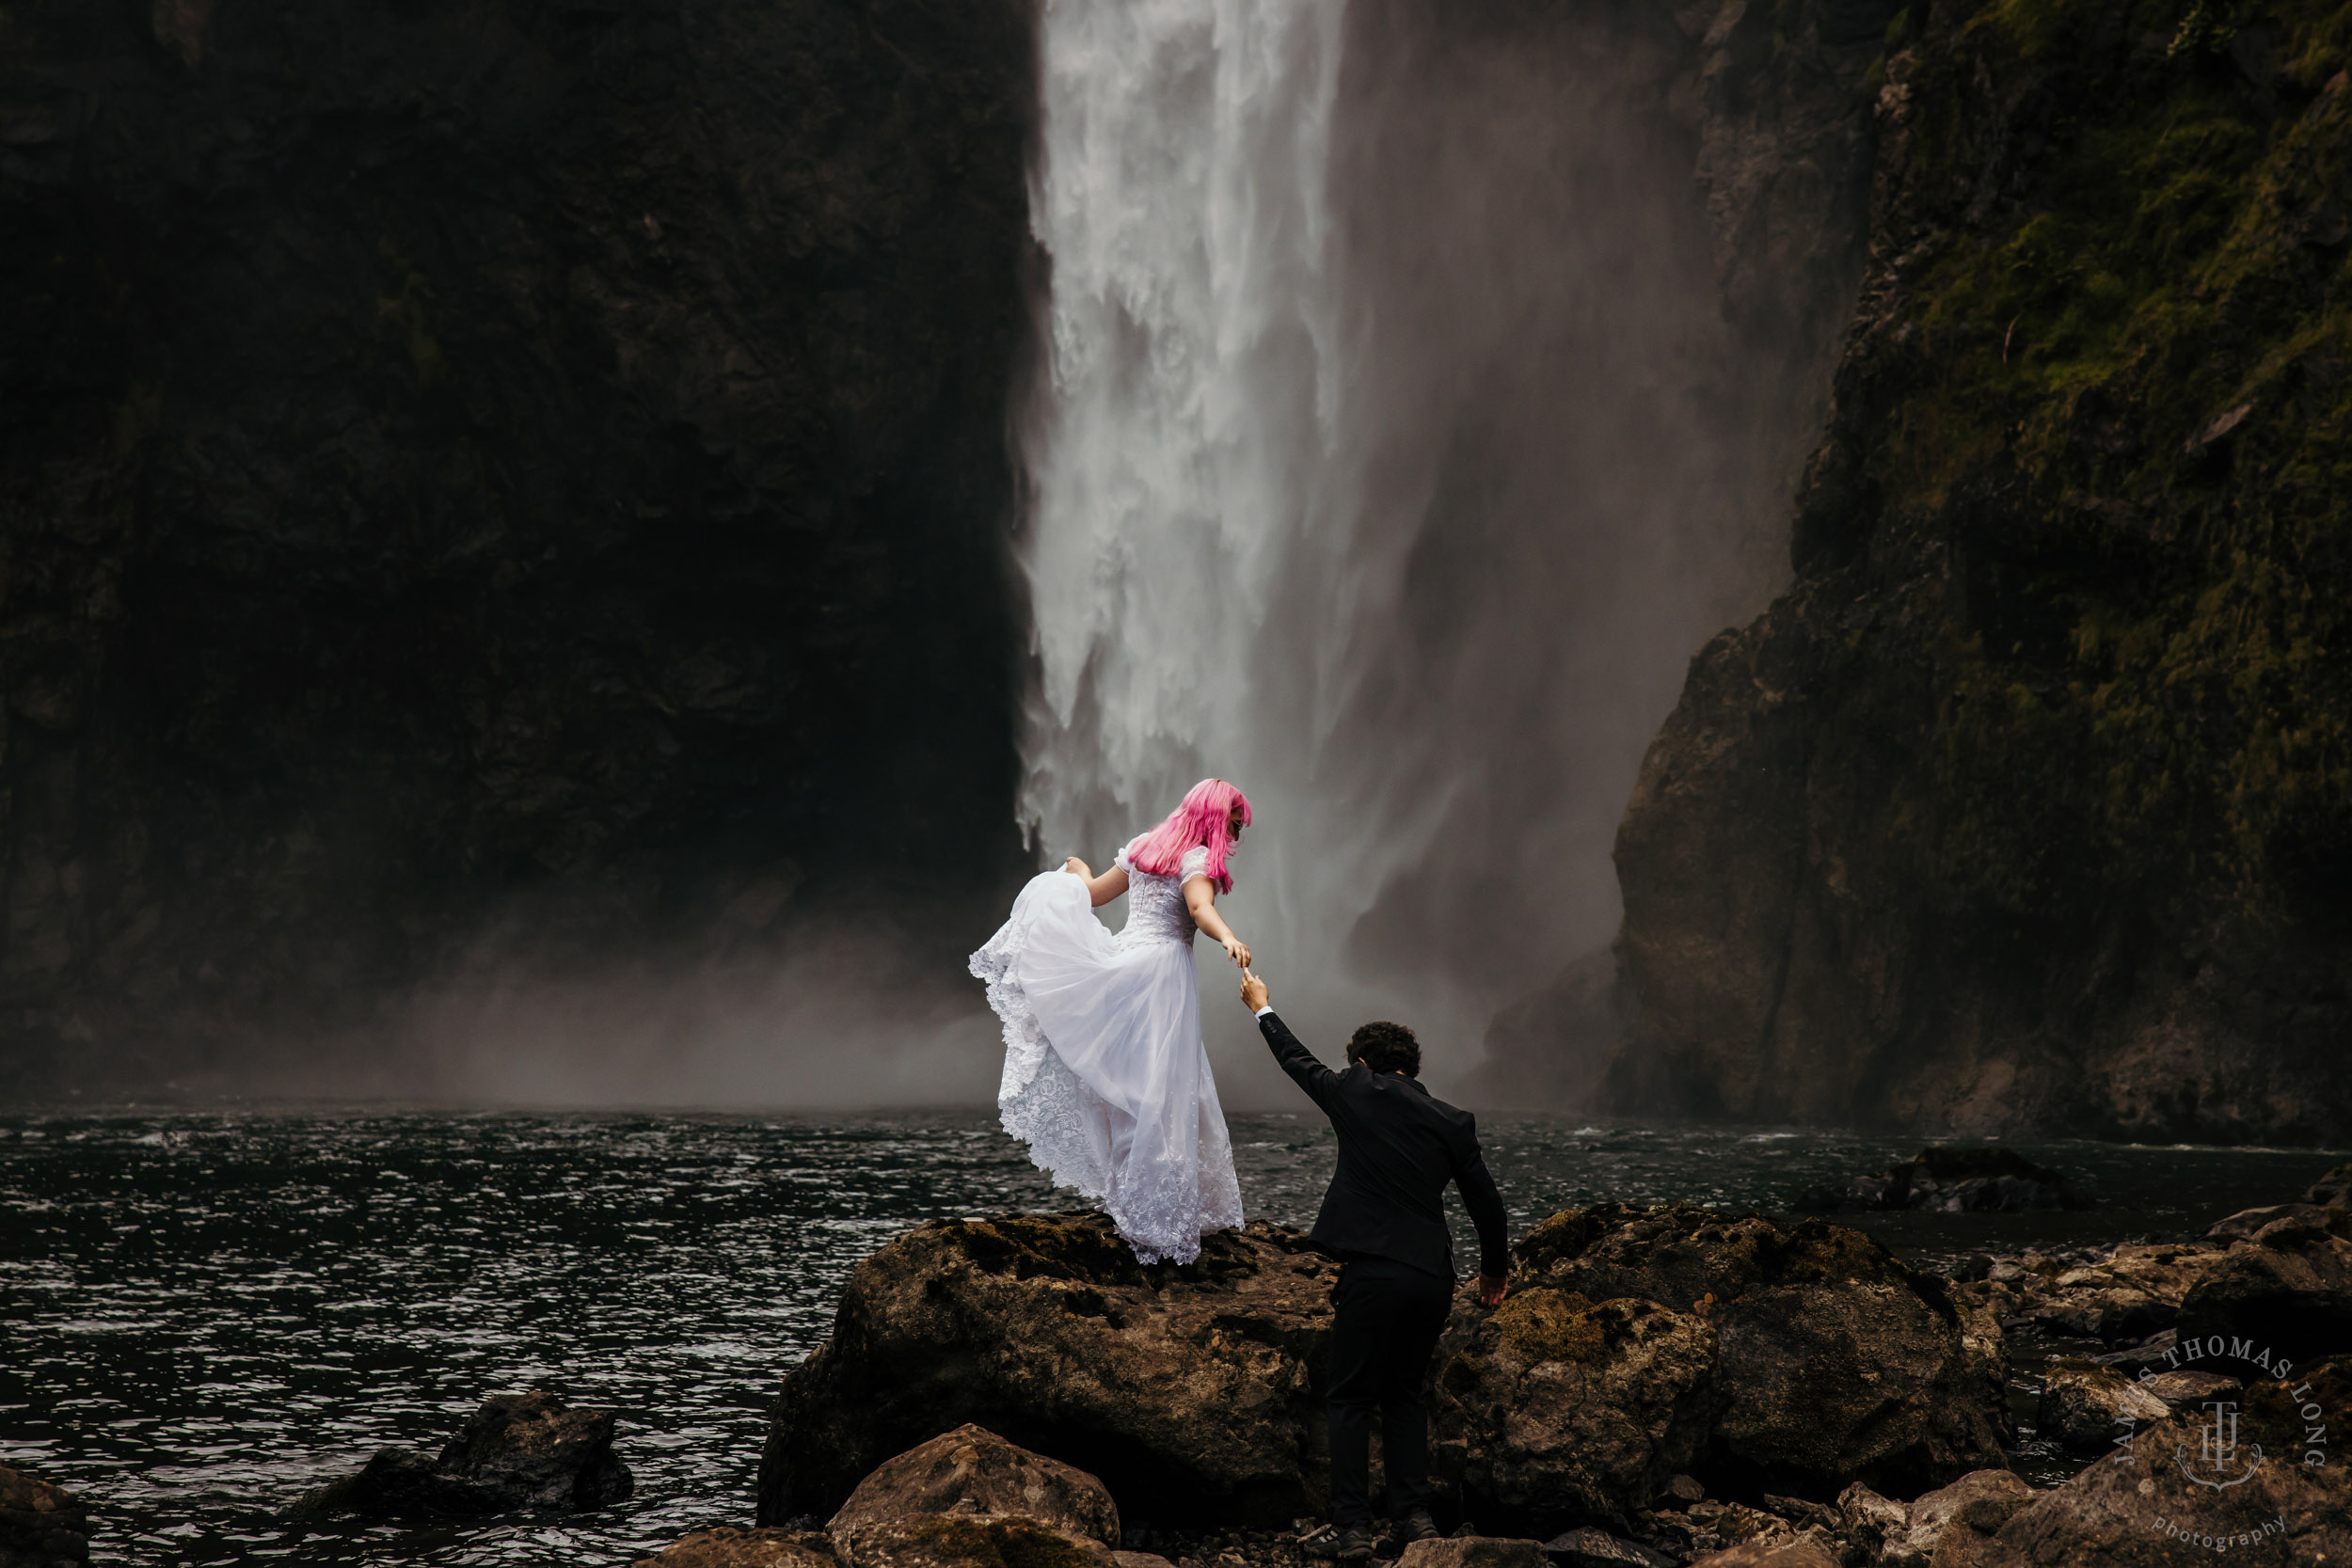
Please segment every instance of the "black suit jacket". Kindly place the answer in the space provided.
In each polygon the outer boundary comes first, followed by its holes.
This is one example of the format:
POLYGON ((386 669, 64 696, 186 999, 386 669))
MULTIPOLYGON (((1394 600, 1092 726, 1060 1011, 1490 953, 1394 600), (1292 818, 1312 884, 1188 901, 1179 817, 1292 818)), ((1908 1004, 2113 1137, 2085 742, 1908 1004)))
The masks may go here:
POLYGON ((1508 1269, 1506 1212, 1479 1148, 1472 1115, 1431 1097, 1417 1080, 1355 1064, 1338 1073, 1319 1062, 1271 1011, 1259 1018, 1261 1030, 1278 1062, 1328 1117, 1338 1135, 1338 1165, 1311 1237, 1320 1247, 1335 1253, 1365 1253, 1390 1258, 1452 1280, 1454 1272, 1451 1239, 1441 1204, 1447 1181, 1455 1182, 1481 1239, 1481 1273, 1501 1277, 1508 1269))

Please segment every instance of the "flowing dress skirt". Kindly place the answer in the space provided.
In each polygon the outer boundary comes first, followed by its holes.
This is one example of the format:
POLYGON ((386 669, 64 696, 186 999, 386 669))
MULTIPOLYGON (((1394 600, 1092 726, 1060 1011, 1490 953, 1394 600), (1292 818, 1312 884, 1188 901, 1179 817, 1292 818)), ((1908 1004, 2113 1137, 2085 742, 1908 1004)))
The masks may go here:
POLYGON ((1243 1218, 1230 1141, 1200 1030, 1198 985, 1189 939, 1134 930, 1114 936, 1094 914, 1086 883, 1065 871, 1035 877, 1018 895, 1009 920, 970 961, 1002 1023, 1007 1051, 998 1101, 1005 1131, 1028 1144, 1034 1163, 1064 1185, 1102 1203, 1140 1260, 1190 1262, 1207 1231, 1240 1227, 1243 1218))

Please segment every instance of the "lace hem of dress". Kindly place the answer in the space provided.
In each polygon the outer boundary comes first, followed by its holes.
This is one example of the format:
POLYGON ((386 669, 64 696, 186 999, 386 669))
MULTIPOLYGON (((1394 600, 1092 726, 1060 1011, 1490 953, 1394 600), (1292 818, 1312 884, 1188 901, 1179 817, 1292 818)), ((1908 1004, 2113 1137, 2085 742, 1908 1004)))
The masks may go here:
POLYGON ((999 1103, 1021 1091, 1036 1073, 1048 1050, 1041 1025, 1031 1011, 1021 988, 1010 973, 1023 946, 1023 934, 1018 922, 1009 921, 968 960, 969 973, 985 983, 987 1003, 1001 1022, 1007 1054, 999 1087, 999 1103))
MULTIPOLYGON (((1049 1174, 1055 1183, 1101 1204, 1141 1263, 1190 1263, 1199 1257, 1202 1236, 1212 1231, 1238 1227, 1244 1223, 1237 1184, 1213 1179, 1205 1195, 1198 1163, 1190 1170, 1168 1166, 1147 1168, 1131 1160, 1122 1169, 1113 1158, 1112 1139, 1120 1114, 1098 1097, 1052 1050, 1034 1019, 1006 1019, 1007 1037, 1038 1038, 1041 1056, 1022 1084, 999 1092, 1000 1117, 1006 1132, 1026 1145, 1033 1164, 1049 1174)), ((1007 985, 1009 996, 1019 995, 1017 985, 1007 985)), ((1219 1164, 1230 1170, 1230 1152, 1219 1164)), ((1013 1075, 1009 1060, 1007 1085, 1013 1075)), ((999 993, 992 987, 992 1006, 999 993)))

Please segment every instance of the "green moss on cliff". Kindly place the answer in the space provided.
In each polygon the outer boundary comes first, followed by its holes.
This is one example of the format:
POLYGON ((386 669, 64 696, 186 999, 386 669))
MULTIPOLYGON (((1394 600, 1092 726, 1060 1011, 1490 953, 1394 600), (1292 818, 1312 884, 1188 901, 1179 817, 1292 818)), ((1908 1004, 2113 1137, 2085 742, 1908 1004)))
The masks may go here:
POLYGON ((1909 275, 1912 376, 1883 414, 1873 476, 1889 510, 1920 506, 1947 519, 1966 550, 1969 579, 1952 606, 1940 722, 1938 870, 1958 891, 2020 912, 2122 887, 2223 889, 2243 908, 2276 915, 2324 868, 2352 863, 2352 671, 2347 668, 2347 436, 2352 436, 2352 327, 2345 289, 2352 179, 2352 8, 2312 3, 2194 13, 2177 0, 2133 4, 2000 0, 1952 29, 1943 47, 1896 70, 1912 101, 1907 190, 1970 193, 1909 275))

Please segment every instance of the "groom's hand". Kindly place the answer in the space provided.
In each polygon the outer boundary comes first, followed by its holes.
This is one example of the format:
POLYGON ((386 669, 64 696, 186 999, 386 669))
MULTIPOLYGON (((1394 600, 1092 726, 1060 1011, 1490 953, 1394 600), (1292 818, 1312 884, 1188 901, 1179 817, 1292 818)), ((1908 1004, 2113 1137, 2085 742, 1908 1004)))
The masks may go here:
POLYGON ((1264 981, 1246 970, 1240 987, 1240 994, 1243 1004, 1254 1012, 1270 1005, 1268 989, 1264 981))
POLYGON ((1478 1279, 1477 1291, 1480 1304, 1489 1309, 1499 1307, 1505 1298, 1508 1289, 1507 1275, 1489 1275, 1482 1274, 1478 1279))

